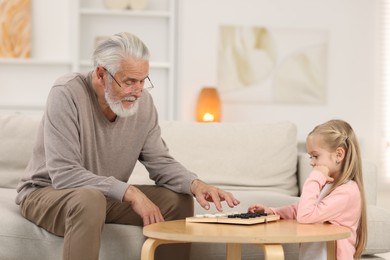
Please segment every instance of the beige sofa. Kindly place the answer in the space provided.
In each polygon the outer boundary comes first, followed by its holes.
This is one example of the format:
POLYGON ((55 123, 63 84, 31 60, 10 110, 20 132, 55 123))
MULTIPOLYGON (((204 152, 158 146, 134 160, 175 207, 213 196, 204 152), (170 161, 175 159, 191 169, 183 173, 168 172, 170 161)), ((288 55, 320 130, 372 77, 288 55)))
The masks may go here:
MULTIPOLYGON (((286 205, 298 200, 301 187, 310 170, 308 163, 308 156, 298 151, 296 128, 292 123, 286 122, 271 124, 249 123, 226 123, 212 124, 173 122, 161 122, 163 139, 167 142, 172 154, 188 168, 197 173, 201 179, 230 191, 242 202, 235 210, 244 212, 251 203, 259 202, 274 206, 286 205)), ((13 202, 16 194, 15 187, 23 172, 30 155, 41 115, 11 114, 1 114, 0 119, 0 259, 35 259, 46 260, 61 259, 62 238, 52 235, 21 217, 18 206, 13 202)), ((368 198, 369 237, 366 254, 390 252, 390 212, 376 206, 376 168, 366 161, 364 165, 365 181, 368 198)), ((101 251, 101 259, 139 259, 141 247, 144 240, 141 227, 111 224, 107 224, 104 229, 101 251)), ((194 243, 192 247, 191 259, 225 259, 225 245, 194 243)), ((137 165, 128 183, 152 183, 142 165, 137 165)), ((242 254, 244 259, 262 259, 262 253, 258 248, 251 245, 244 245, 242 254)), ((286 259, 297 259, 298 244, 284 245, 286 259)), ((195 203, 197 213, 205 212, 195 203)), ((225 206, 226 213, 233 210, 225 206)), ((209 212, 214 213, 216 209, 212 208, 209 212)))

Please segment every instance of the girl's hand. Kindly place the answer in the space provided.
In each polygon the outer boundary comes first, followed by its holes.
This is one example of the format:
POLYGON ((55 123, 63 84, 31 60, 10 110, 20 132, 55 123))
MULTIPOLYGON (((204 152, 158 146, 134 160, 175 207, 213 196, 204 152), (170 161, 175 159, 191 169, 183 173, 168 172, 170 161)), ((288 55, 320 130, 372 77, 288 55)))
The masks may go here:
POLYGON ((263 213, 267 213, 268 215, 272 215, 274 214, 272 210, 266 206, 261 204, 255 204, 251 205, 248 209, 248 212, 253 213, 258 213, 256 212, 263 213))
POLYGON ((317 165, 313 167, 313 170, 316 170, 320 172, 325 176, 326 180, 326 181, 330 183, 334 181, 334 178, 330 177, 329 172, 329 168, 326 166, 321 165, 317 165))

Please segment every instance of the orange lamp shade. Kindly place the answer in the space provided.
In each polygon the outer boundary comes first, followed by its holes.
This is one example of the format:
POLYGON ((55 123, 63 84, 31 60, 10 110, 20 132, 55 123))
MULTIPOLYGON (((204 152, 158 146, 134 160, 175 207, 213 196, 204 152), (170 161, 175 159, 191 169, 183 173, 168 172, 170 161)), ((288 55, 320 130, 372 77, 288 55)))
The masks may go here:
POLYGON ((219 96, 219 94, 216 88, 210 87, 206 87, 201 90, 201 91, 198 98, 196 112, 196 120, 199 122, 220 122, 221 114, 221 104, 219 96))

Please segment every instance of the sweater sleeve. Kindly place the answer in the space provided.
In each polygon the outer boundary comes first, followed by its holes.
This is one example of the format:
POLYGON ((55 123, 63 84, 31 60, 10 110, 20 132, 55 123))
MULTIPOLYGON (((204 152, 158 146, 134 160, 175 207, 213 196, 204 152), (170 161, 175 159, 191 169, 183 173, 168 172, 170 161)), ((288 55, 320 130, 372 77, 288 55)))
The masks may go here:
MULTIPOLYGON (((161 130, 158 124, 157 115, 156 120, 153 124, 154 125, 150 131, 141 152, 140 161, 147 169, 150 175, 150 178, 154 180, 157 185, 163 186, 176 192, 192 195, 191 190, 191 184, 193 180, 197 179, 197 175, 187 169, 170 155, 168 146, 162 138, 161 135, 161 130)), ((155 115, 158 112, 154 111, 155 115)))
POLYGON ((318 202, 318 198, 323 187, 326 183, 325 175, 318 171, 313 171, 305 182, 297 211, 297 221, 303 223, 320 223, 328 221, 332 219, 336 219, 343 215, 347 209, 347 207, 360 207, 360 205, 356 205, 359 201, 353 201, 352 190, 345 185, 342 185, 337 188, 328 195, 318 202))
POLYGON ((52 88, 50 93, 46 107, 44 129, 44 141, 46 161, 46 166, 54 188, 59 189, 79 187, 89 187, 98 189, 105 195, 121 201, 125 192, 129 184, 119 181, 113 177, 99 176, 83 167, 82 160, 80 140, 80 127, 77 108, 66 88, 60 86, 52 88))
POLYGON ((297 213, 298 203, 295 203, 287 206, 276 208, 270 208, 273 212, 274 214, 279 215, 283 219, 296 219, 297 213))

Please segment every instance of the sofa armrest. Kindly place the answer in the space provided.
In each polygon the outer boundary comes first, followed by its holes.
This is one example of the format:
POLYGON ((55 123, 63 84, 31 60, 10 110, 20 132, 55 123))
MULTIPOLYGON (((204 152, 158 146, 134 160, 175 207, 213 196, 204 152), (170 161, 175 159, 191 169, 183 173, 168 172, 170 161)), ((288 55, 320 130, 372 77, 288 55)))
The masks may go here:
POLYGON ((312 168, 310 165, 310 159, 307 153, 299 152, 298 155, 298 163, 297 170, 298 168, 297 176, 299 188, 299 196, 301 195, 302 191, 303 185, 305 181, 308 177, 310 173, 312 168))
MULTIPOLYGON (((374 163, 367 161, 363 160, 362 164, 363 172, 363 179, 364 183, 366 200, 367 204, 372 205, 376 205, 377 199, 377 169, 374 163)), ((310 159, 308 155, 302 152, 298 153, 298 173, 299 195, 301 194, 303 185, 310 173, 312 168, 310 165, 310 159)))
POLYGON ((375 164, 369 161, 367 161, 363 160, 362 164, 363 172, 363 178, 365 190, 366 201, 368 205, 376 205, 377 201, 377 168, 375 164))
POLYGON ((5 188, 15 188, 22 177, 25 169, 33 151, 33 147, 41 120, 42 116, 41 114, 29 114, 11 113, 9 114, 0 114, 0 187, 5 188))

